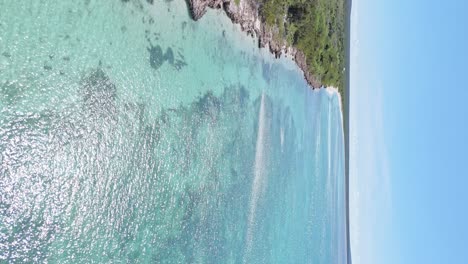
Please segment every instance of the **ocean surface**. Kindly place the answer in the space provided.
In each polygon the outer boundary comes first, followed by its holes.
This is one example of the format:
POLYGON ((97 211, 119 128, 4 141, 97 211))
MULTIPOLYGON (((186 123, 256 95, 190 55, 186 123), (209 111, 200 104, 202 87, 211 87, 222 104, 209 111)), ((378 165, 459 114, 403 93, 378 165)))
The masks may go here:
POLYGON ((0 0, 0 262, 39 263, 346 263, 344 149, 342 123, 338 95, 322 90, 312 91, 303 79, 302 73, 289 58, 275 59, 267 50, 258 48, 257 40, 246 35, 220 11, 211 10, 197 23, 190 19, 186 3, 182 0, 127 1, 109 0, 50 0, 46 1, 0 0))

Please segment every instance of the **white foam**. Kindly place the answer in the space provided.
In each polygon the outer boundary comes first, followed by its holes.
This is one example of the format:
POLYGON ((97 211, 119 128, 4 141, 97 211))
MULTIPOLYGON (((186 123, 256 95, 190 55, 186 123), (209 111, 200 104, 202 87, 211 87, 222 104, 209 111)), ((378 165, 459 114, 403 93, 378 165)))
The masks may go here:
MULTIPOLYGON (((250 202, 250 206, 247 229, 246 248, 246 256, 248 256, 252 250, 253 238, 253 232, 259 199, 265 190, 266 186, 266 175, 265 166, 266 164, 265 149, 267 142, 266 117, 265 102, 265 96, 262 92, 259 114, 258 119, 258 126, 256 146, 255 160, 254 167, 254 177, 252 185, 251 195, 250 202)), ((244 263, 247 261, 244 257, 244 263)))
POLYGON ((345 138, 344 131, 345 127, 344 127, 343 110, 341 95, 337 88, 330 86, 331 87, 326 87, 325 89, 329 95, 330 96, 334 96, 332 95, 336 94, 338 98, 339 107, 340 109, 340 113, 341 123, 343 128, 342 139, 342 143, 345 144, 345 138))
POLYGON ((335 94, 337 95, 338 99, 339 107, 340 109, 341 121, 344 128, 344 125, 343 120, 344 122, 343 115, 343 111, 342 100, 341 95, 338 89, 334 87, 330 86, 325 88, 326 92, 331 96, 335 94))
POLYGON ((285 151, 284 150, 284 128, 285 127, 281 126, 280 131, 280 138, 281 152, 285 151))

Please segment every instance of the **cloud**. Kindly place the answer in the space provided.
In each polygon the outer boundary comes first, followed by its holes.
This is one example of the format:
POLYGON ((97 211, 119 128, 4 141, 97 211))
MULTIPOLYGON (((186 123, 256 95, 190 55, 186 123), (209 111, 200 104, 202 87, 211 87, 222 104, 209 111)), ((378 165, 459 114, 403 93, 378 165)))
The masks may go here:
POLYGON ((384 120, 382 106, 382 88, 370 86, 360 86, 366 88, 365 95, 353 91, 353 96, 362 96, 351 103, 361 102, 355 107, 351 106, 351 113, 350 144, 350 199, 351 241, 353 260, 356 259, 355 263, 378 263, 373 255, 378 249, 374 248, 382 223, 388 218, 391 211, 391 182, 385 137, 384 120))
POLYGON ((351 69, 350 136, 350 224, 351 246, 353 263, 363 264, 372 263, 382 263, 382 252, 384 248, 383 240, 391 218, 391 182, 385 132, 384 97, 384 85, 379 80, 371 64, 364 58, 365 54, 361 53, 360 43, 359 39, 369 37, 361 34, 359 21, 360 1, 353 1, 353 8, 351 16, 351 69))

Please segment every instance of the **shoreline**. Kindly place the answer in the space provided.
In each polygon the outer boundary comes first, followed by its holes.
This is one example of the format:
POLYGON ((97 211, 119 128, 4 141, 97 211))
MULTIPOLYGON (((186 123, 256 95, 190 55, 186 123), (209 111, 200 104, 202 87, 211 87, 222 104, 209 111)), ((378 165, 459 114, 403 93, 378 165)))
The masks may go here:
POLYGON ((336 94, 338 98, 340 111, 342 127, 343 127, 343 142, 345 142, 344 137, 345 137, 344 128, 344 117, 343 113, 344 110, 343 105, 342 96, 338 89, 338 88, 331 86, 321 88, 323 89, 330 95, 336 94))
POLYGON ((282 54, 290 57, 301 70, 306 81, 313 90, 317 89, 326 88, 316 78, 309 69, 306 62, 306 58, 303 52, 293 47, 289 46, 287 42, 283 39, 274 39, 274 28, 269 27, 259 19, 259 6, 256 0, 186 0, 191 18, 195 21, 199 20, 205 15, 207 8, 218 9, 222 9, 234 24, 239 24, 242 31, 253 37, 258 37, 258 48, 267 48, 276 58, 280 58, 282 54))
POLYGON ((301 71, 305 80, 312 90, 325 89, 328 94, 336 93, 338 97, 343 129, 343 139, 345 148, 344 152, 345 166, 345 222, 346 258, 346 263, 352 264, 352 258, 350 240, 349 195, 349 116, 350 94, 350 32, 352 0, 345 0, 346 4, 345 33, 345 67, 344 80, 342 92, 338 88, 331 86, 324 86, 314 77, 306 63, 306 58, 303 52, 293 47, 289 46, 285 40, 275 40, 273 37, 273 28, 268 27, 260 20, 257 0, 185 0, 187 4, 191 18, 196 21, 202 18, 206 12, 207 8, 218 9, 222 9, 234 24, 239 24, 242 31, 253 37, 258 37, 258 48, 267 48, 277 59, 284 55, 293 61, 301 71))
POLYGON ((350 138, 349 139, 350 131, 349 117, 350 111, 350 81, 351 37, 351 20, 352 0, 346 0, 345 39, 345 75, 343 91, 344 95, 344 104, 343 108, 344 120, 344 129, 345 157, 345 186, 346 222, 346 229, 347 251, 347 263, 351 264, 352 262, 351 241, 350 236, 350 218, 349 187, 349 168, 350 138))

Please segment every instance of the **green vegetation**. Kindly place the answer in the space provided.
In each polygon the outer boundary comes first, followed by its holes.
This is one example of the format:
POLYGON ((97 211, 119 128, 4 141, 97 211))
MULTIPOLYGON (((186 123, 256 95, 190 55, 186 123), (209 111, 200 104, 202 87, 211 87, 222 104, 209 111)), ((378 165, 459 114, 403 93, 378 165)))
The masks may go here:
POLYGON ((340 88, 340 93, 344 86, 345 48, 345 0, 261 0, 261 6, 260 12, 267 25, 277 27, 279 32, 277 37, 283 38, 291 45, 302 51, 306 56, 307 63, 311 72, 317 79, 322 84, 326 86, 334 86, 340 88))

